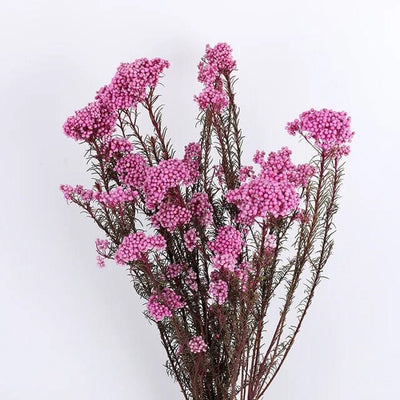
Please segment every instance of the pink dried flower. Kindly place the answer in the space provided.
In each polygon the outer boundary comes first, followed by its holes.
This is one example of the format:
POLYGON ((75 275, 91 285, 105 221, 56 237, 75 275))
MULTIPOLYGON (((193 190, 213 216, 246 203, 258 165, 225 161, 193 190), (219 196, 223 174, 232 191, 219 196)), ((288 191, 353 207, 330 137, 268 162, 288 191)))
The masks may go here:
POLYGON ((186 277, 185 282, 189 287, 191 289, 194 291, 197 291, 198 289, 198 285, 196 277, 196 273, 192 270, 194 269, 189 269, 186 277))
POLYGON ((219 90, 212 86, 206 86, 203 90, 199 95, 194 97, 195 101, 199 104, 200 109, 205 110, 208 108, 218 113, 220 113, 229 103, 228 97, 227 97, 226 93, 221 90, 219 90))
POLYGON ((239 180, 240 182, 244 182, 249 178, 254 178, 255 176, 254 168, 251 166, 243 166, 239 171, 239 180))
POLYGON ((207 346, 202 337, 200 336, 196 336, 189 341, 189 348, 191 352, 197 354, 197 353, 206 352, 207 350, 207 346))
POLYGON ((184 242, 186 247, 190 252, 194 250, 196 248, 199 239, 195 230, 196 229, 189 229, 184 235, 184 242))
POLYGON ((191 212, 193 217, 197 222, 206 227, 212 222, 213 218, 213 211, 212 206, 209 201, 207 193, 202 192, 198 193, 195 193, 189 203, 188 207, 191 212))
POLYGON ((189 185, 194 184, 199 175, 199 163, 198 158, 200 149, 198 145, 193 143, 186 146, 185 153, 185 157, 183 160, 175 159, 171 159, 163 160, 157 165, 152 166, 147 169, 146 177, 143 184, 143 188, 146 199, 146 206, 152 210, 163 200, 168 190, 179 185, 189 185))
POLYGON ((209 243, 209 247, 215 254, 220 255, 227 254, 236 257, 240 254, 242 247, 243 243, 240 232, 232 226, 228 225, 219 229, 215 240, 209 243))
POLYGON ((95 192, 93 196, 99 203, 105 206, 110 208, 114 208, 123 203, 128 202, 134 201, 138 196, 138 192, 130 188, 126 188, 119 186, 108 192, 95 192))
POLYGON ((135 153, 130 153, 119 159, 114 168, 118 175, 122 183, 132 186, 136 188, 141 188, 145 180, 148 167, 146 162, 142 155, 135 153))
POLYGON ((98 257, 97 255, 97 264, 100 268, 104 268, 105 266, 105 264, 104 257, 103 257, 99 255, 98 257))
POLYGON ((64 133, 68 136, 76 140, 92 141, 97 138, 110 134, 114 130, 116 121, 116 113, 99 100, 91 103, 82 109, 75 112, 75 115, 69 117, 63 125, 64 133))
POLYGON ((64 193, 64 197, 68 200, 72 200, 74 198, 84 203, 88 203, 93 200, 95 196, 95 192, 94 191, 90 189, 86 189, 81 185, 75 185, 77 186, 73 187, 70 185, 61 185, 60 188, 63 193, 64 193))
POLYGON ((324 108, 318 111, 313 109, 302 113, 298 120, 287 124, 286 128, 290 134, 295 134, 298 132, 307 132, 307 138, 313 138, 317 147, 326 152, 335 151, 334 156, 338 157, 348 154, 350 150, 347 144, 351 141, 354 134, 350 128, 351 119, 346 112, 338 112, 324 108))
POLYGON ((223 88, 223 83, 221 79, 221 74, 229 74, 235 69, 236 63, 232 58, 232 49, 225 43, 218 43, 213 49, 208 44, 206 47, 206 53, 204 59, 198 66, 199 69, 198 80, 204 84, 204 88, 200 94, 194 97, 195 101, 199 104, 200 109, 204 110, 208 108, 219 114, 229 103, 228 97, 223 88))
POLYGON ((128 262, 137 260, 144 256, 148 251, 153 249, 158 250, 164 250, 166 246, 165 239, 160 235, 151 236, 147 236, 142 232, 137 232, 124 237, 122 244, 118 248, 115 254, 115 259, 118 264, 124 264, 128 262))
POLYGON ((167 266, 166 271, 166 276, 171 279, 173 279, 177 277, 182 273, 185 266, 184 264, 171 264, 167 266))
POLYGON ((224 281, 220 279, 218 280, 210 283, 209 292, 210 296, 220 305, 224 303, 227 297, 228 293, 228 284, 224 281))
POLYGON ((232 57, 232 48, 226 43, 219 43, 213 48, 206 44, 206 51, 205 58, 210 65, 217 67, 219 73, 230 73, 235 69, 236 65, 236 61, 232 57))
POLYGON ((158 58, 151 60, 144 58, 135 60, 133 63, 122 63, 118 68, 116 74, 109 85, 99 91, 97 97, 101 99, 105 103, 114 110, 132 108, 136 108, 138 103, 142 102, 147 97, 147 88, 152 88, 156 86, 160 75, 164 69, 169 67, 169 61, 158 58))
POLYGON ((257 217, 265 218, 269 213, 276 218, 286 216, 298 206, 300 198, 297 189, 300 186, 305 186, 308 182, 309 178, 315 173, 315 168, 307 164, 296 166, 290 161, 291 151, 285 147, 277 152, 271 152, 266 160, 264 159, 265 153, 257 151, 254 157, 254 162, 262 166, 259 175, 251 177, 249 181, 242 183, 240 187, 229 191, 226 196, 226 200, 231 203, 236 204, 239 210, 238 222, 249 225, 253 223, 257 217))
POLYGON ((172 317, 172 312, 185 306, 185 303, 181 301, 181 296, 177 295, 174 291, 166 287, 161 294, 155 294, 151 295, 149 299, 147 304, 147 308, 150 314, 154 320, 158 322, 163 320, 166 317, 172 317))
POLYGON ((105 254, 103 253, 108 249, 109 245, 110 244, 108 240, 96 239, 95 243, 97 252, 101 254, 105 254))
POLYGON ((198 66, 198 81, 205 84, 206 85, 211 85, 215 82, 219 75, 219 73, 217 65, 213 64, 206 64, 202 62, 200 62, 198 66))
POLYGON ((110 159, 116 156, 121 156, 124 154, 129 153, 133 150, 133 146, 131 142, 124 138, 116 138, 109 135, 104 135, 101 147, 101 151, 103 156, 106 161, 110 161, 110 159))
POLYGON ((169 203, 163 203, 161 204, 157 213, 150 218, 154 227, 162 227, 166 228, 169 232, 173 232, 177 227, 181 226, 189 221, 191 217, 191 213, 188 209, 172 203, 168 202, 169 203))
POLYGON ((248 262, 242 262, 236 267, 234 271, 235 275, 238 279, 240 282, 242 291, 245 292, 247 289, 247 284, 249 276, 252 270, 251 264, 248 262))
POLYGON ((222 270, 232 271, 234 270, 237 263, 237 257, 231 254, 216 254, 212 259, 212 267, 218 270, 224 269, 222 270))

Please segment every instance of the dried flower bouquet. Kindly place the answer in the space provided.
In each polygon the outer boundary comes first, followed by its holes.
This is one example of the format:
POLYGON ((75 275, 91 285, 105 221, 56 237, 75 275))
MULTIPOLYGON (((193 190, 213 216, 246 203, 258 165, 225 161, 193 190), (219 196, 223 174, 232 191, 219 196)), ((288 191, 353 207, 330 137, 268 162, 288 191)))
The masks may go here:
POLYGON ((299 331, 333 247, 334 216, 337 211, 338 194, 343 172, 342 158, 349 153, 349 144, 353 135, 347 114, 326 109, 306 111, 286 127, 291 135, 300 135, 314 150, 315 154, 309 163, 295 165, 291 160, 291 152, 287 147, 268 154, 258 150, 252 159, 257 166, 242 165, 242 132, 239 126, 239 109, 235 102, 234 88, 236 64, 228 44, 220 43, 213 47, 208 46, 198 68, 198 79, 205 87, 195 99, 199 106, 200 140, 186 145, 183 158, 176 158, 161 118, 162 111, 156 89, 160 77, 170 63, 162 59, 142 59, 120 65, 110 84, 99 90, 94 101, 68 118, 64 125, 64 134, 88 146, 87 157, 94 180, 93 188, 61 185, 65 198, 85 211, 104 233, 105 237, 96 241, 99 267, 104 267, 106 258, 128 268, 136 291, 147 302, 145 315, 156 324, 168 357, 167 370, 179 384, 184 398, 200 400, 261 399, 281 367, 299 331), (139 127, 140 119, 148 116, 153 132, 144 134, 139 127))

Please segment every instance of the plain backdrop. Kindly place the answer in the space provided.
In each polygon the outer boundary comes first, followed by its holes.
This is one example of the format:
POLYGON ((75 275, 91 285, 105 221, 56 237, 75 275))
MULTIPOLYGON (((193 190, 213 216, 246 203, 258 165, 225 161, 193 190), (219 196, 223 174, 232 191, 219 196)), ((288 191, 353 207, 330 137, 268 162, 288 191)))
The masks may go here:
POLYGON ((94 241, 100 235, 92 221, 66 202, 58 189, 60 183, 90 185, 83 156, 85 148, 63 135, 62 125, 67 117, 93 99, 96 90, 110 81, 119 63, 142 57, 162 57, 171 61, 161 88, 165 105, 165 122, 180 155, 186 142, 198 139, 195 124, 197 109, 192 96, 202 88, 196 81, 198 62, 207 43, 228 42, 233 48, 238 67, 237 101, 241 107, 241 125, 246 136, 245 159, 249 163, 256 148, 272 151, 286 144, 293 149, 296 162, 305 162, 308 155, 305 145, 284 132, 285 124, 306 109, 327 107, 349 112, 356 133, 342 191, 341 207, 337 219, 336 249, 324 273, 331 278, 322 282, 297 342, 266 398, 273 400, 371 400, 400 398, 398 381, 400 352, 399 289, 399 146, 400 2, 396 0, 276 1, 159 1, 86 1, 2 1, 0 9, 0 98, 1 127, 0 266, 0 400, 99 399, 180 399, 179 386, 166 376, 162 365, 166 359, 156 329, 143 318, 144 305, 132 288, 126 270, 109 262, 104 270, 96 267, 94 241))

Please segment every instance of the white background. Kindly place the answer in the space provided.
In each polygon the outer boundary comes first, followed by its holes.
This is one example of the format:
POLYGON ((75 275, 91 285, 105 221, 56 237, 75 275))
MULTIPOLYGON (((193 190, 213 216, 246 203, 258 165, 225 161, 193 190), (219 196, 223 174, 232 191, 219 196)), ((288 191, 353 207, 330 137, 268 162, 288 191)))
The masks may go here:
POLYGON ((125 269, 110 263, 102 271, 96 267, 94 241, 98 234, 95 225, 72 206, 67 206, 58 188, 60 183, 89 185, 82 147, 61 133, 65 118, 91 101, 97 89, 110 81, 119 63, 142 57, 164 57, 172 62, 164 82, 165 119, 179 155, 185 142, 198 139, 194 123, 197 109, 191 97, 202 88, 196 81, 196 67, 206 45, 226 41, 233 47, 240 79, 237 87, 242 126, 247 137, 245 155, 248 162, 257 147, 270 151, 287 144, 294 149, 296 162, 306 161, 306 146, 284 132, 284 125, 306 109, 326 107, 349 111, 356 134, 342 192, 341 208, 337 220, 336 248, 325 272, 331 279, 323 281, 295 346, 266 398, 273 400, 363 400, 400 398, 398 382, 400 349, 399 294, 399 147, 400 1, 392 0, 371 1, 365 0, 235 1, 53 1, 2 1, 0 13, 1 210, 0 243, 0 400, 94 399, 179 399, 178 386, 166 376, 161 364, 166 360, 155 327, 148 324, 142 315, 143 303, 132 289, 125 269))

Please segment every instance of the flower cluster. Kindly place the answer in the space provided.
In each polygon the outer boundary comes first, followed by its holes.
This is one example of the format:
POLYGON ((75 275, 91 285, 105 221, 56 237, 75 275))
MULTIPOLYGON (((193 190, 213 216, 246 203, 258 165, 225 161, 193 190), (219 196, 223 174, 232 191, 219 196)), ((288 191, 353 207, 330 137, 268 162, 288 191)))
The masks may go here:
POLYGON ((312 109, 302 113, 295 121, 288 123, 286 128, 290 134, 294 135, 298 132, 307 132, 306 137, 314 139, 317 147, 327 152, 333 152, 335 156, 349 155, 350 150, 349 143, 354 135, 350 128, 351 119, 346 112, 337 112, 327 109, 323 109, 319 111, 312 109))
POLYGON ((142 155, 135 153, 130 153, 119 159, 114 169, 118 174, 119 178, 122 183, 138 188, 142 187, 145 180, 146 175, 146 171, 148 167, 145 160, 142 155))
POLYGON ((199 239, 195 229, 189 229, 184 235, 184 242, 186 247, 190 252, 193 251, 196 247, 199 239))
POLYGON ((132 63, 122 63, 118 69, 116 74, 110 84, 99 90, 96 95, 95 100, 82 109, 75 112, 75 115, 68 118, 63 127, 65 134, 70 137, 76 140, 81 140, 90 142, 96 139, 111 134, 115 128, 117 116, 116 110, 129 108, 131 107, 136 108, 138 103, 145 100, 147 87, 154 88, 158 82, 159 76, 165 68, 169 68, 169 62, 158 58, 151 60, 144 58, 139 59, 132 63))
POLYGON ((164 69, 169 67, 169 62, 165 60, 158 58, 151 60, 145 58, 136 60, 132 63, 122 63, 117 70, 116 74, 109 85, 105 87, 98 92, 97 97, 101 99, 111 108, 115 110, 131 108, 136 108, 138 103, 144 101, 147 95, 146 91, 148 87, 152 88, 156 86, 160 75, 164 69))
POLYGON ((160 227, 166 228, 169 232, 173 232, 176 228, 186 223, 190 220, 191 216, 190 211, 186 208, 170 202, 163 202, 160 206, 157 213, 152 216, 151 219, 153 226, 157 228, 160 227))
POLYGON ((157 250, 164 250, 166 245, 165 240, 162 235, 147 236, 142 232, 136 232, 125 237, 122 242, 119 246, 114 256, 115 260, 118 264, 123 264, 140 259, 144 255, 150 250, 154 249, 157 250))
POLYGON ((110 243, 108 240, 96 239, 95 243, 97 252, 102 253, 104 253, 108 248, 110 244, 110 243))
POLYGON ((225 43, 219 43, 213 49, 207 44, 204 60, 198 66, 199 71, 198 76, 198 81, 204 84, 204 90, 197 96, 195 96, 195 100, 199 105, 200 109, 204 110, 208 108, 220 113, 229 103, 228 96, 224 91, 221 76, 223 74, 229 75, 236 67, 236 63, 232 58, 232 49, 225 43))
POLYGON ((191 352, 196 354, 199 353, 204 352, 207 350, 207 346, 202 337, 200 336, 195 336, 197 337, 193 337, 189 342, 189 348, 191 352))
POLYGON ((147 308, 150 314, 154 320, 158 322, 163 320, 166 317, 172 317, 172 312, 185 306, 185 304, 182 300, 180 295, 178 295, 172 290, 166 287, 161 294, 155 294, 151 295, 149 299, 147 304, 147 308))
POLYGON ((203 192, 199 192, 194 194, 188 205, 188 207, 195 221, 202 225, 206 227, 212 222, 213 218, 213 211, 212 206, 209 201, 207 194, 203 192))
POLYGON ((235 69, 236 65, 236 61, 232 57, 232 50, 230 46, 225 43, 218 43, 213 49, 210 45, 206 45, 206 49, 205 58, 209 64, 217 68, 218 73, 231 73, 235 69))
POLYGON ((89 104, 85 107, 75 112, 75 114, 67 119, 63 126, 64 132, 66 135, 78 141, 92 141, 97 138, 110 134, 114 130, 116 121, 116 113, 101 101, 98 100, 89 104))
POLYGON ((290 159, 291 152, 288 148, 283 148, 279 151, 270 153, 267 160, 264 159, 265 153, 258 151, 253 160, 261 166, 261 172, 256 176, 250 176, 249 180, 241 184, 239 188, 231 190, 227 193, 226 198, 228 202, 236 204, 239 210, 238 221, 244 224, 251 225, 257 217, 265 218, 269 213, 276 218, 286 216, 298 206, 300 198, 297 189, 300 186, 305 186, 315 171, 313 167, 307 164, 297 166, 293 165, 290 159))
POLYGON ((171 159, 163 160, 158 164, 148 168, 146 174, 142 187, 146 198, 146 206, 152 210, 163 200, 168 190, 180 185, 189 185, 195 182, 199 175, 198 169, 199 167, 199 153, 200 149, 198 144, 189 144, 185 149, 185 156, 183 160, 177 159, 171 159))
POLYGON ((109 192, 95 192, 94 197, 98 202, 105 206, 110 208, 114 208, 123 203, 135 200, 138 195, 138 192, 130 188, 124 188, 120 186, 113 189, 109 192))
POLYGON ((105 161, 109 162, 112 157, 121 156, 124 154, 130 153, 133 149, 132 143, 128 140, 124 138, 113 137, 110 135, 105 135, 102 139, 101 151, 105 161))
POLYGON ((254 168, 251 166, 243 166, 239 171, 239 181, 241 182, 245 182, 248 178, 252 178, 256 176, 255 175, 254 168))
POLYGON ((185 282, 190 289, 194 291, 197 291, 198 289, 198 285, 196 277, 196 273, 192 270, 194 269, 189 269, 187 272, 186 279, 185 277, 185 282))
POLYGON ((223 280, 219 279, 214 281, 210 283, 209 289, 209 293, 212 298, 220 305, 224 303, 227 297, 228 293, 228 283, 223 280))
POLYGON ((240 283, 243 292, 247 290, 247 284, 249 276, 252 270, 252 265, 248 262, 246 261, 241 263, 236 267, 235 268, 234 273, 235 275, 238 279, 240 283))
POLYGON ((214 241, 209 243, 209 247, 211 251, 213 251, 215 255, 220 256, 230 256, 235 259, 240 254, 242 249, 243 243, 240 232, 232 226, 228 225, 219 229, 216 237, 214 241))
POLYGON ((219 270, 234 271, 237 261, 237 257, 241 252, 243 243, 240 232, 232 226, 228 225, 219 229, 216 239, 213 242, 209 243, 209 247, 215 254, 212 260, 213 265, 214 269, 219 270))
POLYGON ((133 201, 137 198, 138 192, 128 187, 119 186, 115 188, 108 192, 101 192, 90 189, 84 189, 82 185, 76 185, 74 188, 70 185, 61 185, 60 187, 64 195, 67 200, 71 200, 74 198, 86 204, 90 203, 92 201, 96 201, 102 205, 109 208, 114 208, 123 203, 133 201))
POLYGON ((183 272, 184 268, 184 264, 178 264, 174 263, 176 264, 169 264, 166 269, 166 277, 170 279, 173 279, 177 277, 183 272))

